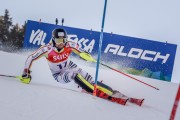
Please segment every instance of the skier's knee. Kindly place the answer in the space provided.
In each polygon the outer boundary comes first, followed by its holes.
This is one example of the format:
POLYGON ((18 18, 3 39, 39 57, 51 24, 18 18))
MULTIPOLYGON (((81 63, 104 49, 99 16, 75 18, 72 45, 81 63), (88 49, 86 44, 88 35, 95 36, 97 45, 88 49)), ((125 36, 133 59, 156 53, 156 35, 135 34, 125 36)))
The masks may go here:
POLYGON ((86 80, 91 83, 93 78, 89 73, 85 72, 80 72, 80 75, 86 80))

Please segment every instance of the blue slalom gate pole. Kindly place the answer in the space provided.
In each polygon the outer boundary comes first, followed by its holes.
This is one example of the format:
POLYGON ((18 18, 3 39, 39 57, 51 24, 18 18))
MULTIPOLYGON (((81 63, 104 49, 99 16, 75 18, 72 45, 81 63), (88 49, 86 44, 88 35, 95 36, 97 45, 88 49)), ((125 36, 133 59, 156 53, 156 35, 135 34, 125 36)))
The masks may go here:
POLYGON ((95 80, 94 88, 93 95, 96 96, 96 91, 98 78, 99 68, 101 53, 102 44, 103 36, 103 32, 105 19, 106 9, 107 4, 107 0, 105 0, 104 8, 102 22, 101 30, 99 43, 98 56, 96 67, 96 71, 95 80))

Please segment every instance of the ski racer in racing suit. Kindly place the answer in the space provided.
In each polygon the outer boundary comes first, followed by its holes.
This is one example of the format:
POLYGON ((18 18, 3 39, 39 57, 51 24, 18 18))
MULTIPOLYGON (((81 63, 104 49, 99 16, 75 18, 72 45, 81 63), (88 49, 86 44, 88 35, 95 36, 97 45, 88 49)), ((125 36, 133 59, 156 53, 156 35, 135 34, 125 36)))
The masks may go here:
MULTIPOLYGON (((34 61, 44 56, 47 60, 54 79, 61 83, 68 83, 74 80, 75 82, 85 90, 89 92, 92 92, 93 88, 93 79, 91 75, 77 66, 74 62, 68 59, 71 53, 73 52, 80 56, 83 60, 88 60, 92 61, 94 60, 90 54, 80 49, 76 43, 70 42, 67 41, 67 34, 65 30, 61 28, 59 28, 52 31, 52 43, 48 43, 47 45, 42 46, 36 51, 33 54, 29 55, 25 63, 25 65, 21 80, 24 83, 29 84, 31 80, 30 69, 34 61)), ((98 85, 101 86, 102 90, 111 95, 113 91, 112 88, 102 83, 98 82, 98 85)))
MULTIPOLYGON (((74 81, 84 90, 89 93, 93 93, 94 87, 93 79, 91 75, 77 66, 74 62, 68 59, 71 53, 73 52, 80 56, 83 60, 85 60, 94 62, 97 60, 94 60, 90 54, 78 48, 78 45, 72 42, 68 42, 67 39, 67 34, 65 30, 61 28, 58 28, 53 30, 52 35, 52 43, 50 43, 41 47, 36 51, 33 54, 29 55, 25 63, 25 65, 23 73, 20 79, 22 83, 29 84, 31 80, 30 69, 32 65, 33 61, 34 61, 43 56, 47 59, 50 69, 54 78, 58 82, 65 84, 63 83, 68 83, 72 81, 74 81)), ((96 92, 98 97, 105 98, 118 103, 125 105, 128 99, 132 102, 134 102, 139 105, 141 106, 142 103, 144 99, 141 100, 128 97, 118 91, 114 90, 110 87, 101 82, 97 82, 97 91, 99 92, 96 92), (127 98, 126 99, 122 101, 123 97, 127 98)))

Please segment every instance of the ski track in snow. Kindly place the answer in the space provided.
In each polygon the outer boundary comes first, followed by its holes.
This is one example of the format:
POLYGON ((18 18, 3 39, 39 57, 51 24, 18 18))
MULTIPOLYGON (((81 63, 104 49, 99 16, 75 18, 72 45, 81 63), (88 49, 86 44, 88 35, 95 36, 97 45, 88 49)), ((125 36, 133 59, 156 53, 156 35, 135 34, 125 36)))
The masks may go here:
MULTIPOLYGON (((157 87, 161 90, 158 91, 120 74, 101 66, 99 74, 99 80, 103 80, 103 82, 109 85, 113 88, 131 97, 145 98, 144 104, 140 107, 131 103, 128 103, 124 106, 83 93, 77 91, 81 91, 74 82, 67 84, 61 84, 55 81, 52 76, 45 59, 41 58, 33 63, 32 70, 32 79, 31 83, 27 85, 22 83, 18 79, 12 78, 0 77, 0 120, 10 120, 14 119, 19 120, 73 120, 71 119, 78 120, 111 120, 109 119, 116 120, 169 120, 170 113, 174 102, 178 85, 174 83, 165 82, 142 77, 133 76, 145 82, 157 87)), ((0 51, 0 74, 15 75, 21 75, 23 70, 24 64, 29 53, 18 54, 12 53, 8 53, 0 51)), ((93 75, 95 75, 95 68, 90 67, 90 63, 80 60, 72 59, 84 69, 89 72, 93 75)), ((180 107, 178 109, 175 120, 180 120, 180 107)))

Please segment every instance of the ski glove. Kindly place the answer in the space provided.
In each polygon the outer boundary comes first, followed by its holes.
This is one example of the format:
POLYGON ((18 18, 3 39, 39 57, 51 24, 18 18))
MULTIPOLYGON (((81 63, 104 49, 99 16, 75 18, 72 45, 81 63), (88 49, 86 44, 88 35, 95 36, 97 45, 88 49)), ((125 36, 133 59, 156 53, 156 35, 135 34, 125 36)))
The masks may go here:
POLYGON ((96 62, 96 61, 90 54, 86 52, 83 52, 79 54, 81 59, 85 60, 86 61, 96 62))
POLYGON ((20 79, 22 83, 29 84, 31 80, 30 70, 26 69, 25 69, 20 79))

